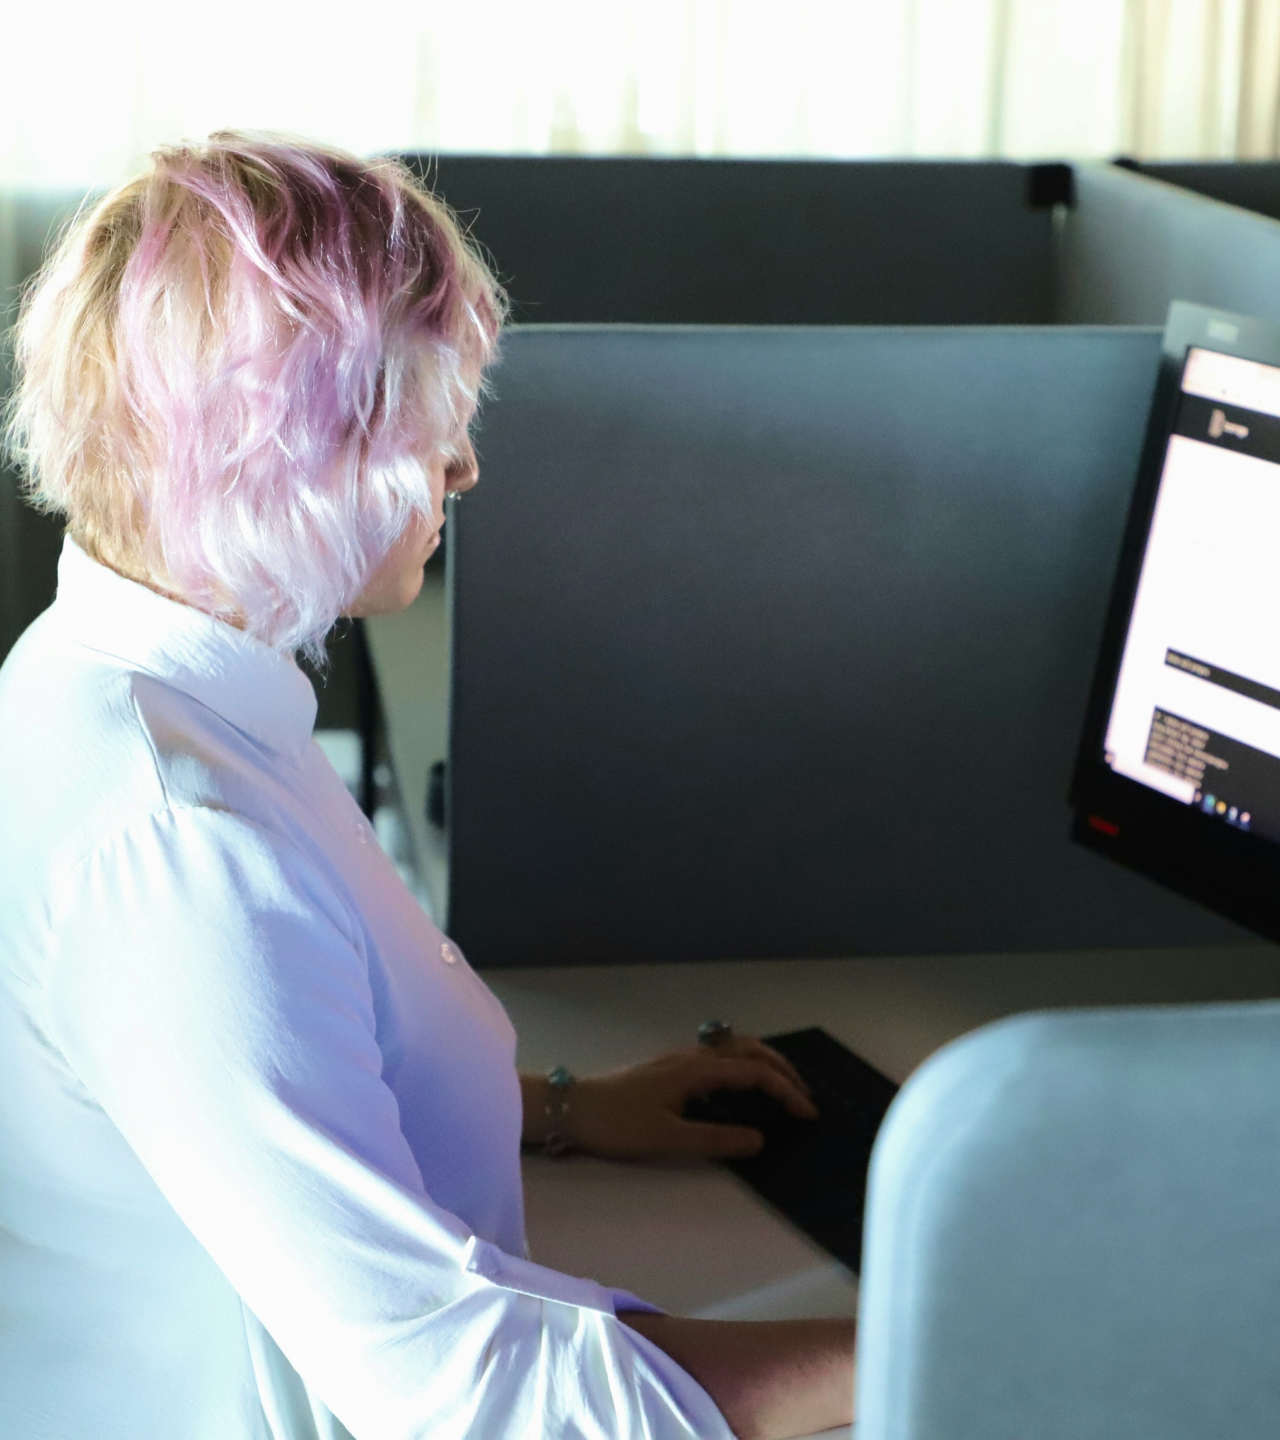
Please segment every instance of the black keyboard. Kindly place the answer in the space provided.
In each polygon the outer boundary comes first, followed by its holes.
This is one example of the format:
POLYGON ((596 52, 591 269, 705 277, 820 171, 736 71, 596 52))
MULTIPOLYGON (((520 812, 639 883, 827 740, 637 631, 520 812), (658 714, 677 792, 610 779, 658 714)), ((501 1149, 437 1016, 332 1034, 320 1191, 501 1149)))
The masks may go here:
POLYGON ((855 1273, 860 1267, 864 1202, 870 1153, 883 1117, 899 1087, 818 1027, 764 1038, 791 1062, 809 1086, 820 1115, 816 1121, 798 1120, 764 1092, 720 1090, 690 1102, 684 1113, 691 1119, 752 1126, 765 1133, 765 1146, 758 1156, 724 1162, 764 1199, 855 1273))

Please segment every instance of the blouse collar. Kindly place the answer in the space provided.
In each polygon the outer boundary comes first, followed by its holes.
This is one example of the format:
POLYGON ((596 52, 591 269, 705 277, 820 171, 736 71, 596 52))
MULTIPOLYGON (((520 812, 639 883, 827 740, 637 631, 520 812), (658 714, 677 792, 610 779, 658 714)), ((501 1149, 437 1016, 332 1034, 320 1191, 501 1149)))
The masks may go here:
POLYGON ((113 657, 193 697, 259 743, 279 752, 296 749, 310 738, 316 715, 316 697, 310 682, 289 656, 194 608, 162 596, 96 562, 67 537, 59 561, 55 612, 72 637, 83 646, 113 657))

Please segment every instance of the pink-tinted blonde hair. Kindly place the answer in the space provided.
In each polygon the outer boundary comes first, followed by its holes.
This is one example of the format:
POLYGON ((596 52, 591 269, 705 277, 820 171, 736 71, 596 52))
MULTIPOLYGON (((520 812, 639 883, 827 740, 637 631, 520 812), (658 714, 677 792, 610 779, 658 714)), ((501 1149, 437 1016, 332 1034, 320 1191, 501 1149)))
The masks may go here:
POLYGON ((461 444, 503 317, 503 294, 447 209, 394 160, 369 161, 285 137, 217 133, 206 142, 162 149, 145 172, 78 215, 27 292, 15 331, 16 380, 7 433, 36 505, 66 515, 68 533, 91 556, 237 624, 272 646, 320 655, 325 635, 416 512, 430 515, 426 465, 434 456, 449 460, 461 444))

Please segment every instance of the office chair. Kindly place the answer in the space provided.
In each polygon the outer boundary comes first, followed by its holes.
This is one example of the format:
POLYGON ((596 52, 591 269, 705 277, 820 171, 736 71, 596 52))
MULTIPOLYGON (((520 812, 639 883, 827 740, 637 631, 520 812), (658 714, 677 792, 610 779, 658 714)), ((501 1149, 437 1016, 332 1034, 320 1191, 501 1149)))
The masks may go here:
POLYGON ((863 1259, 858 1364, 858 1440, 1273 1440, 1280 1432, 1280 1003, 1031 1014, 986 1027, 943 1049, 908 1082, 886 1118, 872 1161, 863 1259))

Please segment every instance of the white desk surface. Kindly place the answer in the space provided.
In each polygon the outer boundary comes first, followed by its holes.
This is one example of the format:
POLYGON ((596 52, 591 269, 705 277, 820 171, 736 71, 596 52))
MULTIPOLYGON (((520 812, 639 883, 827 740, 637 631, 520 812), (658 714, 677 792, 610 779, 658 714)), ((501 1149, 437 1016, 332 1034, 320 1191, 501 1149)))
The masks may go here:
MULTIPOLYGON (((504 1002, 520 1035, 520 1064, 535 1071, 563 1063, 581 1074, 622 1064, 691 1040, 699 1019, 724 1017, 744 1032, 767 1033, 819 1024, 899 1082, 938 1046, 986 1021, 1025 1009, 1080 1004, 1164 1003, 1270 997, 1280 993, 1280 948, 1260 945, 1164 951, 733 962, 486 971, 485 978, 504 1002)), ((725 1171, 705 1165, 638 1166, 574 1157, 552 1160, 530 1155, 525 1164, 529 1238, 534 1257, 544 1263, 627 1288, 679 1313, 763 1318, 810 1314, 853 1314, 856 1294, 851 1277, 725 1171)))
MULTIPOLYGON (((868 958, 491 970, 484 977, 503 1000, 519 1032, 521 1067, 537 1070, 563 1063, 580 1074, 638 1060, 669 1046, 689 1044, 700 1019, 722 1017, 743 1032, 766 1033, 819 1024, 899 1082, 938 1046, 980 1024, 1015 1011, 1069 1005, 1202 1002, 1280 996, 1280 948, 1260 944, 1214 948, 1021 955, 868 958)), ((699 1163, 638 1166, 571 1156, 555 1160, 532 1154, 524 1161, 528 1231, 533 1257, 541 1263, 634 1291, 671 1311, 725 1319, 854 1314, 857 1285, 852 1277, 723 1169, 699 1163)), ((427 892, 438 898, 443 877, 441 849, 421 817, 428 765, 444 754, 446 633, 442 585, 431 577, 419 602, 403 615, 369 624, 392 754, 427 892)))

